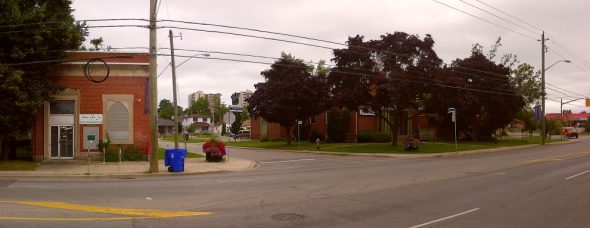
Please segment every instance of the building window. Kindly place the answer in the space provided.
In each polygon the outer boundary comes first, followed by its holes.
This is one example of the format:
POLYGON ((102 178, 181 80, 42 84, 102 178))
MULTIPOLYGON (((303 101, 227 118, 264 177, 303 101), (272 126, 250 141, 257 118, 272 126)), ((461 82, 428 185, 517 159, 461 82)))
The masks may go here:
POLYGON ((74 114, 74 101, 72 100, 56 100, 58 101, 54 101, 50 102, 50 114, 74 114))
POLYGON ((133 144, 133 95, 103 95, 104 112, 105 118, 104 116, 105 133, 108 133, 113 144, 133 144))

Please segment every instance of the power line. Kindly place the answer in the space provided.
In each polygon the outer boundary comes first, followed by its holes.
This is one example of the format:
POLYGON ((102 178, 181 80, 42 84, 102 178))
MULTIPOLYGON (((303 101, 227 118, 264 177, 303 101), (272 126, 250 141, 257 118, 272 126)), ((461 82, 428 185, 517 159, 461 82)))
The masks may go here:
POLYGON ((223 34, 230 35, 246 37, 262 39, 276 41, 288 43, 297 44, 307 46, 320 48, 325 49, 334 50, 335 48, 324 46, 307 43, 300 42, 287 40, 262 36, 250 35, 238 33, 220 31, 212 30, 200 29, 183 27, 171 26, 162 26, 157 28, 161 29, 163 28, 172 29, 187 30, 191 31, 195 31, 213 33, 223 34))
MULTIPOLYGON (((342 71, 334 70, 329 71, 343 74, 361 76, 370 77, 374 77, 391 80, 426 85, 430 85, 471 91, 489 93, 501 95, 515 96, 520 97, 515 93, 506 93, 495 91, 484 90, 462 87, 453 85, 436 83, 432 83, 424 81, 420 81, 398 78, 393 77, 385 78, 383 76, 370 73, 359 73, 342 71)), ((188 57, 200 59, 218 60, 234 62, 249 63, 267 65, 277 65, 293 67, 301 68, 306 69, 306 66, 300 66, 289 64, 272 63, 266 62, 246 60, 225 58, 211 57, 202 57, 186 56, 174 55, 180 57, 188 57)), ((169 56, 171 55, 165 54, 157 54, 160 56, 169 56)), ((406 76, 412 76, 411 74, 406 76)), ((417 77, 416 75, 412 77, 417 77)))
POLYGON ((540 28, 525 21, 521 19, 511 15, 512 14, 506 13, 507 12, 501 10, 486 3, 479 0, 475 0, 478 2, 493 9, 510 17, 517 20, 534 28, 540 31, 542 31, 544 30, 540 28))
POLYGON ((509 23, 521 28, 532 33, 532 34, 539 35, 538 33, 531 30, 521 25, 515 23, 511 21, 497 15, 493 13, 467 2, 463 0, 459 0, 463 3, 473 7, 493 16, 502 20, 509 23))
POLYGON ((548 36, 550 37, 550 41, 556 45, 558 47, 564 51, 564 52, 572 57, 587 67, 589 67, 590 65, 586 60, 580 57, 579 56, 564 45, 557 41, 554 36, 548 36))
POLYGON ((567 90, 557 86, 550 84, 552 83, 547 83, 546 81, 546 84, 553 87, 569 93, 581 96, 588 96, 583 94, 582 94, 570 91, 571 90, 567 90))
POLYGON ((527 38, 531 39, 536 41, 537 39, 525 34, 506 27, 490 21, 467 12, 457 8, 441 2, 437 0, 431 0, 439 4, 455 10, 460 12, 478 19, 484 21, 488 23, 504 29, 515 33, 527 38))

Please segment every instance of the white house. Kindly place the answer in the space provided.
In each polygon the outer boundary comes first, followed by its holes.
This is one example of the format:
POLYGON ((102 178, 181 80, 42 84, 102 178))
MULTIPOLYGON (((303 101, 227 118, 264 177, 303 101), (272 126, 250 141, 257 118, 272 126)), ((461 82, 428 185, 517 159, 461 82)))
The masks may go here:
POLYGON ((186 116, 182 117, 182 121, 181 124, 183 128, 183 133, 188 133, 186 130, 189 126, 194 125, 198 128, 195 132, 196 133, 209 133, 213 131, 213 129, 212 118, 208 116, 198 115, 188 115, 190 116, 186 116))

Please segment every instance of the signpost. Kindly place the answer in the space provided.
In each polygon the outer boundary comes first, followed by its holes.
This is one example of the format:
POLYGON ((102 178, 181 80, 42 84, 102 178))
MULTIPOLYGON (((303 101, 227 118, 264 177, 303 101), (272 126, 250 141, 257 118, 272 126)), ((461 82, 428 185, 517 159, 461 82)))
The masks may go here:
POLYGON ((449 112, 452 116, 452 119, 451 119, 454 124, 454 129, 455 145, 456 153, 458 153, 457 138, 457 132, 456 115, 456 109, 451 107, 452 108, 448 108, 448 114, 449 112))
POLYGON ((94 146, 94 143, 96 139, 96 135, 92 135, 88 134, 86 140, 88 141, 87 152, 87 175, 90 175, 90 149, 93 144, 94 146))
MULTIPOLYGON (((231 134, 231 125, 232 125, 231 121, 231 117, 232 113, 242 113, 243 111, 243 107, 239 105, 229 105, 229 111, 231 112, 229 116, 230 131, 229 131, 231 134)), ((229 149, 227 146, 226 149, 227 161, 229 161, 229 149)), ((231 137, 228 137, 228 145, 231 140, 231 137)))
POLYGON ((299 150, 300 148, 300 126, 302 123, 301 119, 300 121, 299 119, 297 122, 297 131, 298 145, 299 150))

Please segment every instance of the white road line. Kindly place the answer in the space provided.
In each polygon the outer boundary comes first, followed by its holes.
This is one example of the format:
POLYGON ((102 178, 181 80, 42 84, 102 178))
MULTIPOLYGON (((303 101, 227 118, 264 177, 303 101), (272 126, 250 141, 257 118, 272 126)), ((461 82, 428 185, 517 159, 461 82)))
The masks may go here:
POLYGON ((297 159, 295 160, 286 160, 276 161, 262 162, 258 162, 262 164, 280 163, 297 162, 304 161, 308 161, 317 160, 315 159, 297 159))
POLYGON ((260 180, 264 180, 273 179, 271 178, 256 178, 252 179, 238 179, 228 180, 224 180, 216 181, 219 183, 237 182, 253 181, 260 180))
POLYGON ((590 171, 585 171, 580 173, 579 173, 575 175, 571 176, 567 178, 564 179, 567 180, 568 180, 584 174, 590 172, 590 171))
POLYGON ((439 219, 435 220, 429 222, 414 226, 408 228, 416 228, 425 226, 439 222, 446 220, 463 215, 474 212, 478 210, 479 210, 479 208, 476 208, 463 212, 453 215, 439 219))

